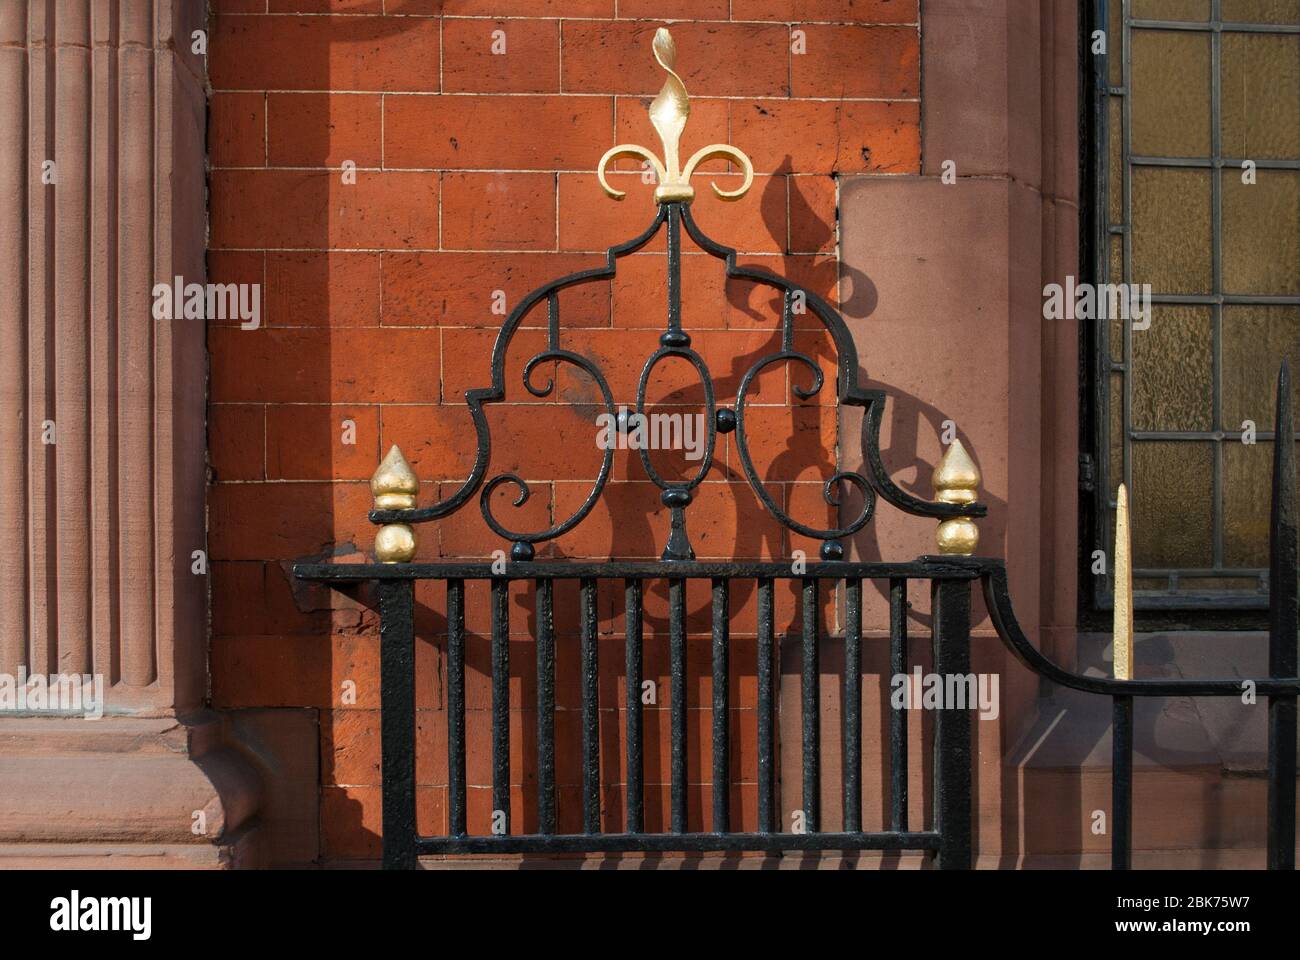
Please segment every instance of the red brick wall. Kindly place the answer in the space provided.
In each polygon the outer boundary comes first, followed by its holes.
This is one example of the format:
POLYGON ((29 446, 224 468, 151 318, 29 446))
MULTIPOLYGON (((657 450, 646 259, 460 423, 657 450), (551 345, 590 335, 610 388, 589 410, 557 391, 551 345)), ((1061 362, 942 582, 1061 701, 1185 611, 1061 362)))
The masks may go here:
MULTIPOLYGON (((386 447, 399 443, 424 484, 423 503, 452 492, 473 463, 474 436, 462 392, 488 383, 497 290, 509 306, 550 278, 602 262, 604 248, 639 233, 655 213, 650 191, 633 172, 615 177, 630 196, 616 204, 599 190, 593 165, 608 146, 629 140, 660 150, 644 109, 664 80, 649 51, 657 15, 700 18, 671 25, 692 109, 682 149, 728 141, 753 157, 754 189, 737 204, 719 203, 698 174, 695 215, 706 232, 743 252, 742 261, 789 275, 836 302, 836 175, 919 173, 919 32, 916 0, 563 0, 212 0, 210 280, 263 284, 261 329, 211 323, 209 539, 212 562, 212 701, 217 708, 308 707, 321 711, 321 858, 375 857, 379 819, 377 640, 367 606, 288 582, 288 560, 370 549, 368 478, 386 447), (494 30, 505 31, 506 54, 491 53, 494 30), (355 445, 342 442, 347 420, 355 424, 355 445), (355 183, 344 183, 344 162, 356 164, 355 183)), ((502 488, 493 503, 501 522, 532 530, 569 515, 586 495, 600 462, 593 424, 600 392, 573 368, 538 370, 534 383, 556 376, 554 394, 541 402, 521 389, 522 363, 545 345, 545 308, 528 316, 507 357, 507 403, 489 407, 494 453, 488 476, 512 470, 531 481, 532 499, 516 511, 502 488)), ((774 498, 806 523, 830 521, 819 487, 835 466, 834 356, 810 315, 801 319, 795 345, 817 357, 828 383, 813 403, 793 403, 790 382, 807 383, 807 370, 774 366, 758 380, 747 416, 754 459, 774 498)), ((618 402, 634 403, 636 379, 664 324, 663 235, 606 281, 562 293, 562 342, 602 364, 618 402)), ((683 320, 728 406, 753 360, 781 346, 772 290, 723 281, 722 264, 685 242, 683 320)), ((715 464, 686 517, 699 556, 786 556, 818 545, 784 534, 746 487, 732 437, 720 437, 715 464)), ((668 519, 634 452, 619 452, 603 500, 584 523, 538 555, 656 557, 663 548, 668 519)), ((442 588, 429 584, 419 594, 420 829, 446 829, 442 588)), ((519 586, 512 597, 513 824, 535 827, 532 591, 519 586)), ((733 600, 734 820, 754 827, 753 594, 740 589, 733 600)), ((486 589, 468 588, 470 830, 486 832, 490 805, 486 589)), ((578 760, 575 588, 557 586, 558 682, 557 750, 561 829, 576 827, 578 760)), ((690 588, 691 826, 704 827, 710 803, 708 589, 702 582, 690 588)), ((621 592, 600 595, 605 827, 622 823, 621 592)), ((501 546, 472 503, 454 517, 417 528, 421 558, 482 556, 501 546)), ((646 716, 648 828, 659 826, 667 808, 667 719, 652 708, 646 716)), ((666 598, 658 587, 647 595, 646 677, 657 680, 667 710, 666 598)), ((702 391, 684 364, 666 364, 651 378, 651 403, 697 411, 702 391)), ((793 625, 794 596, 783 595, 778 614, 793 625)))

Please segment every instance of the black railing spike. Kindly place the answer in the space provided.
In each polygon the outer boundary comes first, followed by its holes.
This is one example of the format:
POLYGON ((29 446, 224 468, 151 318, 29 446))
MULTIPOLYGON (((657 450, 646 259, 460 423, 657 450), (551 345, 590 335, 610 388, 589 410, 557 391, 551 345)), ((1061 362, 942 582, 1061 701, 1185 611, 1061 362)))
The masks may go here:
MULTIPOLYGON (((1296 486, 1297 480, 1294 441, 1294 424, 1292 406, 1289 365, 1284 359, 1279 370, 1275 422, 1275 440, 1273 466, 1270 550, 1270 576, 1282 575, 1291 586, 1291 607, 1289 620, 1294 636, 1295 624, 1295 595, 1297 548, 1296 486)), ((1274 605, 1271 609, 1274 617, 1287 612, 1274 605)))
MULTIPOLYGON (((1270 545, 1269 672, 1273 678, 1297 676, 1297 565, 1296 464, 1289 365, 1284 360, 1279 373, 1274 436, 1270 545)), ((1297 696, 1293 693, 1269 698, 1268 861, 1270 869, 1295 869, 1297 696)))

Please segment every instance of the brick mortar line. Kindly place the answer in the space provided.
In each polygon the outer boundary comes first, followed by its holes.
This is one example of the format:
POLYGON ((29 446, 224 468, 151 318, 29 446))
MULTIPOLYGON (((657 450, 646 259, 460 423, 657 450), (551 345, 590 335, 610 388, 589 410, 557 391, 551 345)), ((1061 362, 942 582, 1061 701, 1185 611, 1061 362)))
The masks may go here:
POLYGON ((807 26, 837 26, 871 28, 919 28, 920 21, 857 21, 828 19, 788 20, 665 18, 643 17, 606 17, 559 15, 552 16, 441 14, 401 14, 354 12, 232 12, 212 13, 210 20, 216 21, 225 18, 295 18, 369 20, 409 20, 419 22, 439 21, 528 22, 564 22, 618 24, 654 24, 672 26, 703 24, 708 25, 726 24, 742 26, 796 27, 807 26))
MULTIPOLYGON (((304 401, 228 400, 212 401, 213 406, 338 407, 345 409, 368 407, 380 408, 385 406, 414 408, 443 407, 449 409, 468 409, 464 399, 450 403, 439 403, 431 401, 363 401, 354 402, 338 401, 304 401)), ((838 409, 839 404, 808 404, 802 401, 796 404, 782 403, 763 403, 746 401, 746 409, 783 410, 799 407, 807 409, 830 410, 838 409)), ((542 409, 574 409, 576 405, 563 403, 548 403, 502 400, 489 403, 494 407, 526 407, 542 409)), ((699 408, 703 404, 678 404, 662 403, 655 404, 655 408, 667 407, 687 409, 699 408)))
MULTIPOLYGON (((499 331, 500 324, 486 324, 479 326, 446 326, 391 323, 378 326, 285 325, 265 324, 258 329, 277 331, 337 331, 344 330, 367 331, 432 331, 436 330, 469 331, 499 331)), ((596 327, 562 327, 562 330, 573 332, 618 332, 626 334, 653 333, 662 333, 663 329, 661 325, 657 327, 600 326, 596 327)), ((748 333, 776 333, 778 330, 761 327, 692 327, 690 332, 727 334, 748 333)), ((525 331, 546 332, 547 326, 519 326, 516 330, 525 331)), ((796 334, 818 334, 823 331, 809 327, 796 330, 796 334)), ((235 324, 216 324, 211 329, 231 330, 239 329, 235 324)), ((802 405, 821 406, 826 404, 809 404, 805 401, 799 401, 802 405)), ((380 401, 362 401, 366 403, 384 402, 380 401)), ((776 406, 787 406, 790 404, 772 404, 776 406)), ((237 401, 243 403, 260 401, 237 401)))
MULTIPOLYGON (((507 255, 530 254, 547 254, 567 256, 605 256, 608 251, 604 248, 589 250, 556 250, 548 248, 518 249, 426 248, 376 248, 254 247, 250 248, 228 247, 210 247, 208 253, 285 253, 289 252, 306 253, 340 253, 391 254, 434 253, 507 255)), ((824 251, 737 251, 737 257, 824 257, 829 259, 835 255, 824 251)), ((638 253, 633 256, 663 256, 663 252, 653 251, 649 253, 638 253)), ((690 252, 691 256, 713 256, 705 252, 690 252)))
MULTIPOLYGON (((216 480, 207 485, 212 486, 242 486, 274 484, 278 485, 297 484, 345 484, 368 485, 370 478, 338 478, 324 479, 302 478, 277 478, 255 480, 239 479, 216 480)), ((594 477, 559 480, 552 478, 521 478, 527 483, 535 485, 569 484, 587 487, 595 480, 594 477)), ((822 488, 826 478, 811 480, 787 480, 769 479, 764 481, 768 485, 797 486, 811 488, 822 488)), ((704 479, 701 484, 753 488, 748 480, 742 476, 737 479, 704 479)), ((606 484, 641 485, 658 488, 650 479, 619 479, 611 476, 606 484)), ((448 478, 421 478, 421 484, 443 483, 450 484, 463 482, 463 477, 448 478)), ((628 458, 633 462, 640 463, 639 458, 628 458)), ((440 518, 421 522, 434 522, 440 518)), ((806 538, 814 541, 818 538, 806 538)))
MULTIPOLYGON (((565 44, 563 21, 561 20, 557 25, 557 32, 558 36, 557 45, 557 69, 559 89, 563 92, 564 81, 563 68, 563 59, 565 44)), ((617 0, 615 0, 615 11, 617 14, 617 0)))
MULTIPOLYGON (((320 250, 312 248, 263 250, 259 248, 251 249, 225 248, 208 251, 216 254, 239 253, 311 253, 334 254, 363 254, 369 256, 380 254, 404 255, 413 253, 418 255, 445 253, 455 255, 497 254, 501 251, 425 250, 412 251, 396 250, 358 250, 350 249, 320 250)), ((822 252, 773 253, 738 253, 741 258, 773 257, 816 258, 829 262, 834 255, 822 252)), ((606 251, 590 252, 579 252, 543 250, 509 251, 505 255, 515 256, 526 254, 557 256, 603 257, 606 251)), ((704 252, 683 252, 683 256, 715 258, 704 252)), ((663 258, 665 253, 639 253, 630 256, 663 258)), ((234 320, 221 321, 215 318, 209 322, 222 326, 239 324, 234 320)), ((603 282, 612 279, 607 277, 588 281, 592 283, 603 282)), ((215 283, 230 283, 241 282, 235 280, 213 281, 215 283)), ((593 269, 601 264, 594 263, 586 269, 593 269)), ((270 287, 264 279, 261 286, 270 287)), ((367 326, 364 324, 351 324, 347 326, 367 326)), ((733 278, 745 282, 748 278, 733 278)), ((609 327, 593 327, 592 329, 606 329, 609 327)), ((617 328, 624 328, 619 324, 613 324, 617 328)), ((320 326, 305 324, 301 326, 320 326)))
MULTIPOLYGON (((596 170, 589 168, 556 168, 424 167, 368 166, 359 165, 354 168, 356 172, 377 173, 532 175, 596 176, 596 170)), ((754 177, 773 177, 816 178, 852 176, 879 176, 884 177, 921 176, 913 171, 853 170, 835 169, 794 172, 777 169, 769 170, 754 169, 754 177)), ((310 165, 280 165, 270 164, 258 166, 214 165, 209 166, 210 171, 234 171, 253 172, 276 171, 334 173, 342 172, 343 166, 310 165)), ((701 171, 701 176, 740 177, 739 171, 701 171)), ((640 171, 627 169, 614 169, 607 172, 613 175, 640 176, 640 171)), ((979 179, 975 175, 958 179, 979 179)))
MULTIPOLYGON (((447 248, 414 248, 410 249, 374 248, 209 248, 208 253, 247 253, 264 251, 270 253, 292 252, 303 253, 333 253, 396 254, 413 253, 418 254, 435 253, 513 256, 523 254, 544 254, 604 257, 607 250, 571 250, 546 247, 514 250, 447 248)), ((738 251, 737 256, 741 258, 760 257, 821 257, 828 260, 834 258, 834 253, 826 250, 756 251, 738 251)), ((593 263, 588 269, 595 269, 599 264, 593 263)))
POLYGON ((792 25, 787 25, 786 30, 786 57, 787 61, 786 82, 786 90, 793 91, 794 85, 794 77, 793 62, 794 52, 792 48, 792 43, 793 33, 796 28, 792 25))
MULTIPOLYGON (((449 248, 371 248, 349 247, 328 248, 312 247, 211 247, 208 252, 221 253, 298 253, 302 252, 323 253, 407 254, 416 253, 483 253, 513 255, 524 254, 604 257, 608 252, 606 248, 583 250, 492 249, 488 250, 449 248)), ((785 256, 808 257, 830 255, 820 252, 803 252, 777 253, 769 251, 747 252, 737 250, 737 256, 780 257, 785 256)), ((665 257, 665 251, 642 251, 618 257, 619 262, 632 257, 665 257)), ((682 256, 707 257, 722 262, 722 258, 715 257, 705 250, 682 250, 682 256)))
MULTIPOLYGON (((923 16, 922 3, 918 0, 918 21, 916 25, 917 43, 917 75, 918 105, 924 97, 925 93, 924 83, 925 53, 924 41, 925 37, 920 20, 923 16)), ((924 153, 925 137, 925 108, 918 106, 917 126, 919 171, 924 171, 925 157, 924 153)))
MULTIPOLYGON (((348 96, 478 97, 587 98, 610 98, 633 99, 648 101, 654 99, 655 93, 638 93, 603 91, 486 91, 464 90, 408 90, 309 88, 225 88, 213 87, 211 95, 288 94, 329 96, 333 95, 348 96)), ((788 102, 835 103, 921 103, 920 97, 887 96, 881 97, 829 97, 764 94, 706 94, 691 97, 697 103, 704 101, 772 101, 778 104, 788 102)))

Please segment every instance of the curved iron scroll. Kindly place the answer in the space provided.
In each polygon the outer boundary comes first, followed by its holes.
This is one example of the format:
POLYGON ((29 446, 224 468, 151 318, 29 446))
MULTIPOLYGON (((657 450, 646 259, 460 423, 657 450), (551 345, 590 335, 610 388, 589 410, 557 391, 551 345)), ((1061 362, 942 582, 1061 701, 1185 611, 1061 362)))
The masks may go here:
POLYGON ((1056 684, 1089 693, 1116 696, 1240 696, 1248 684, 1259 696, 1293 696, 1300 693, 1300 679, 1271 677, 1222 679, 1180 679, 1157 680, 1119 679, 1074 673, 1055 663, 1040 651, 1024 632, 1015 615, 1010 597, 1006 567, 1003 561, 980 561, 980 570, 983 592, 992 623, 1007 649, 1027 668, 1056 684))
POLYGON ((491 495, 506 483, 519 490, 513 504, 520 507, 531 495, 527 482, 510 472, 486 480, 492 444, 484 405, 505 399, 505 363, 510 343, 525 317, 545 300, 548 313, 548 346, 526 362, 523 373, 524 387, 535 397, 551 395, 554 379, 541 386, 533 383, 533 374, 543 362, 567 363, 585 371, 599 387, 605 412, 613 416, 615 407, 610 388, 599 366, 593 360, 561 347, 558 293, 565 288, 614 277, 618 259, 641 249, 667 227, 667 316, 659 347, 646 360, 637 385, 636 412, 644 415, 647 383, 655 366, 671 357, 689 362, 699 375, 704 395, 706 437, 702 459, 693 476, 683 481, 668 481, 655 470, 646 448, 639 451, 647 476, 661 491, 661 502, 670 509, 672 525, 664 560, 686 560, 694 558, 686 532, 685 511, 712 464, 718 433, 735 431, 737 449, 747 481, 766 510, 787 529, 822 541, 821 558, 834 561, 844 555, 840 540, 862 529, 873 517, 876 495, 907 513, 937 519, 984 516, 984 504, 930 502, 907 494, 890 479, 881 454, 878 438, 886 393, 860 386, 857 348, 842 316, 816 293, 768 271, 736 265, 737 251, 710 239, 693 220, 688 202, 659 203, 654 220, 638 237, 607 249, 604 266, 568 274, 533 290, 518 303, 501 327, 491 357, 491 386, 467 390, 465 396, 478 441, 474 466, 456 492, 436 503, 408 510, 374 509, 368 516, 374 524, 427 522, 455 512, 479 491, 481 511, 490 530, 512 543, 511 558, 525 561, 535 556, 534 544, 559 537, 583 521, 599 499, 612 469, 613 449, 606 449, 597 478, 582 505, 571 516, 540 531, 516 531, 501 522, 492 512, 491 495), (862 499, 861 509, 850 522, 825 529, 796 520, 778 505, 766 489, 750 456, 744 413, 753 381, 766 368, 781 363, 804 367, 810 375, 806 385, 794 383, 791 391, 803 401, 821 392, 824 376, 815 359, 794 349, 793 336, 796 297, 820 321, 832 339, 836 353, 837 402, 864 408, 863 439, 866 455, 866 474, 839 470, 823 484, 823 500, 833 507, 841 506, 840 484, 855 487, 862 499), (734 411, 716 406, 712 376, 681 323, 680 236, 682 227, 702 250, 725 263, 725 276, 764 285, 783 292, 781 349, 759 358, 741 378, 734 411))

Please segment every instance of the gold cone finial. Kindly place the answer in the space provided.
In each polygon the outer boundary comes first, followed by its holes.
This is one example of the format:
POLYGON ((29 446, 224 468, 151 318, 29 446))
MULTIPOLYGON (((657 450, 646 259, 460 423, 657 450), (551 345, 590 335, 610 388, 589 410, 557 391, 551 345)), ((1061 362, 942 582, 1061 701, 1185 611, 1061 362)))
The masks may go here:
MULTIPOLYGON (((372 476, 370 486, 376 509, 408 510, 415 507, 419 488, 418 478, 398 447, 393 445, 372 476)), ((409 524, 391 523, 380 526, 375 539, 375 556, 381 563, 408 563, 416 553, 416 542, 413 528, 409 524)))
POLYGON ((978 469, 960 440, 955 438, 948 446, 933 476, 933 484, 941 502, 958 503, 974 502, 981 477, 978 469))
MULTIPOLYGON (((975 502, 981 479, 980 472, 959 439, 954 438, 934 472, 932 481, 937 500, 942 503, 966 504, 975 502)), ((953 517, 941 522, 936 532, 937 545, 942 554, 957 555, 972 555, 978 543, 978 529, 973 519, 966 517, 953 517)))
POLYGON ((376 509, 409 509, 414 507, 419 488, 418 479, 398 446, 393 445, 372 476, 370 485, 376 509))
POLYGON ((1114 573, 1113 638, 1113 671, 1115 679, 1130 680, 1134 678, 1133 607, 1133 593, 1128 493, 1125 484, 1120 484, 1117 491, 1116 522, 1113 569, 1114 573))
POLYGON ((658 184, 655 193, 656 203, 677 201, 690 202, 695 196, 689 181, 699 164, 710 159, 725 159, 738 163, 744 174, 744 181, 737 190, 725 191, 711 183, 716 196, 725 200, 739 199, 750 189, 753 179, 753 164, 743 152, 727 144, 715 143, 701 148, 691 155, 684 167, 680 166, 680 140, 689 116, 689 98, 684 84, 676 71, 676 45, 667 28, 660 27, 656 31, 652 45, 653 54, 659 65, 668 75, 663 87, 650 105, 649 116, 663 146, 663 161, 646 148, 635 144, 619 144, 607 151, 598 164, 598 178, 604 191, 615 200, 621 200, 626 194, 610 185, 606 177, 606 166, 616 159, 631 158, 644 160, 655 170, 658 184))

